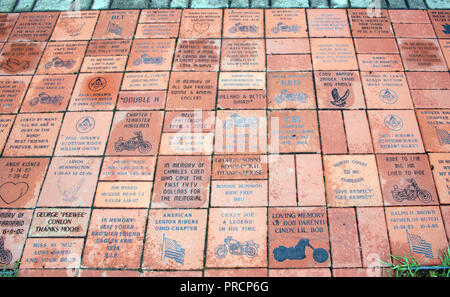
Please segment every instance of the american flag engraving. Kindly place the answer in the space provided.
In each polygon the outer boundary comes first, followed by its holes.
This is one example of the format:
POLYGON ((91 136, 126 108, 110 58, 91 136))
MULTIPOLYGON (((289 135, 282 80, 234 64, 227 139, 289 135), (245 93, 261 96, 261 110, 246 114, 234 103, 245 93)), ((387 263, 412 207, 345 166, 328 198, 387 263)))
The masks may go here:
POLYGON ((407 229, 406 232, 410 249, 410 252, 413 253, 421 254, 428 258, 433 258, 432 245, 421 237, 421 236, 409 233, 407 229))
POLYGON ((440 129, 436 126, 435 127, 435 128, 438 138, 440 145, 450 144, 450 135, 446 130, 440 129))
POLYGON ((184 259, 185 251, 177 242, 177 241, 166 237, 163 233, 162 252, 161 256, 161 260, 163 263, 165 259, 168 258, 174 259, 177 263, 184 264, 184 259))

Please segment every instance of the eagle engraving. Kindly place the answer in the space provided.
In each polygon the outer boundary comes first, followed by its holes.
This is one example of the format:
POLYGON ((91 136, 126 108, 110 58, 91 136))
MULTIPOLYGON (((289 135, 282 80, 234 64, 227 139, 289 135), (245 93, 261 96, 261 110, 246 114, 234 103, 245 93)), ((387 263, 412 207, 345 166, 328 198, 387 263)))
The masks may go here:
POLYGON ((58 189, 59 193, 63 196, 62 199, 66 201, 72 201, 78 198, 77 194, 84 182, 84 178, 83 178, 76 182, 72 185, 68 187, 60 180, 62 179, 58 179, 57 184, 58 189))
POLYGON ((346 104, 347 103, 347 99, 350 93, 348 89, 346 91, 342 97, 339 94, 337 89, 335 88, 333 88, 331 93, 333 98, 333 101, 330 101, 331 104, 338 107, 344 107, 346 104))

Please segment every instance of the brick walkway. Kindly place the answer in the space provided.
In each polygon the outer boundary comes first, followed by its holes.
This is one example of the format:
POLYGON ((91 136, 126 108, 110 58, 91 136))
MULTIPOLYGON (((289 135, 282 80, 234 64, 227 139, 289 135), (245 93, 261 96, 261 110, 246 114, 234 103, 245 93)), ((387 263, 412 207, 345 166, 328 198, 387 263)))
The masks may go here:
POLYGON ((370 7, 375 3, 384 9, 450 9, 450 2, 447 0, 131 0, 133 1, 125 0, 2 0, 2 4, 0 8, 0 12, 52 11, 62 11, 67 10, 76 3, 80 10, 128 9, 171 8, 365 8, 370 7))
POLYGON ((368 17, 366 9, 303 9, 189 10, 117 10, 70 12, 43 12, 0 14, 0 264, 11 267, 20 259, 20 276, 44 275, 219 276, 381 276, 380 260, 388 261, 388 255, 411 255, 430 265, 439 264, 438 257, 449 245, 450 225, 450 10, 382 10, 377 17, 368 17))

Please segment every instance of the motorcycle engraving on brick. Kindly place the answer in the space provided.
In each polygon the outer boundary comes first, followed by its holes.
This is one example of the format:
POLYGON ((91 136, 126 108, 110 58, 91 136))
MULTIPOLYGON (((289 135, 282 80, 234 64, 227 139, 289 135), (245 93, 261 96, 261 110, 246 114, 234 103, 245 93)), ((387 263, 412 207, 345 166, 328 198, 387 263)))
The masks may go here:
POLYGON ((143 136, 142 131, 136 131, 134 132, 135 136, 125 141, 121 135, 118 140, 115 142, 114 146, 114 150, 117 152, 121 152, 125 150, 130 151, 135 151, 137 148, 140 153, 144 154, 149 152, 152 148, 151 142, 143 140, 143 136))
POLYGON ((61 105, 63 98, 63 97, 59 95, 51 96, 44 92, 42 92, 36 97, 35 97, 29 102, 30 106, 34 106, 38 104, 38 103, 43 104, 61 105))
POLYGON ((418 199, 423 202, 428 203, 432 202, 432 196, 430 192, 424 189, 421 189, 417 183, 414 179, 415 178, 407 179, 408 183, 410 183, 404 189, 400 190, 398 186, 394 184, 394 188, 391 192, 393 197, 395 201, 401 202, 405 200, 413 201, 418 199))
POLYGON ((276 261, 281 262, 288 260, 302 260, 306 258, 306 247, 312 248, 313 252, 313 257, 314 261, 319 263, 323 263, 327 261, 329 256, 327 251, 322 248, 315 248, 310 245, 309 239, 304 238, 299 240, 299 241, 295 247, 290 247, 288 248, 284 246, 279 246, 273 250, 273 254, 276 261))
POLYGON ((247 257, 251 258, 255 257, 258 253, 258 249, 259 245, 253 242, 252 240, 242 243, 233 239, 230 235, 224 239, 224 243, 216 247, 214 253, 217 258, 222 259, 226 257, 228 253, 231 255, 244 255, 247 257))

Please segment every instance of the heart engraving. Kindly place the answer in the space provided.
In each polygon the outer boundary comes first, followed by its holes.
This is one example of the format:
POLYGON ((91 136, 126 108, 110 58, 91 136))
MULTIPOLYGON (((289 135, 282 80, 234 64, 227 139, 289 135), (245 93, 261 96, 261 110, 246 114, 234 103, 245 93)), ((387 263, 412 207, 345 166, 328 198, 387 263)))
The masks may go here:
POLYGON ((210 25, 209 23, 194 23, 193 25, 193 29, 200 34, 201 34, 209 29, 210 25))
POLYGON ((29 188, 28 184, 24 182, 15 183, 13 182, 5 182, 7 183, 3 183, 0 187, 0 197, 7 205, 11 204, 15 202, 24 196, 27 192, 29 188))

